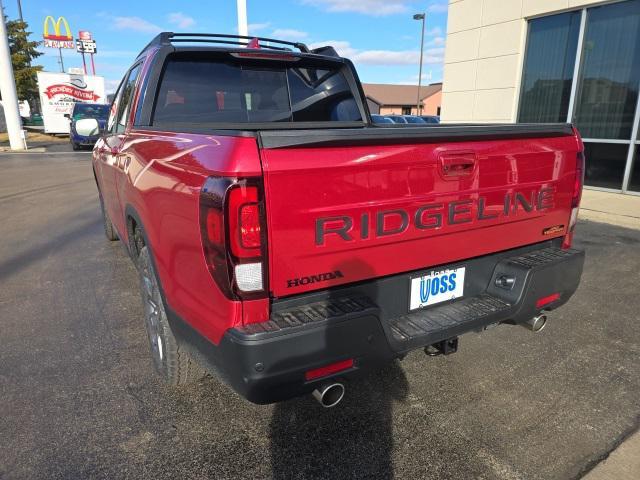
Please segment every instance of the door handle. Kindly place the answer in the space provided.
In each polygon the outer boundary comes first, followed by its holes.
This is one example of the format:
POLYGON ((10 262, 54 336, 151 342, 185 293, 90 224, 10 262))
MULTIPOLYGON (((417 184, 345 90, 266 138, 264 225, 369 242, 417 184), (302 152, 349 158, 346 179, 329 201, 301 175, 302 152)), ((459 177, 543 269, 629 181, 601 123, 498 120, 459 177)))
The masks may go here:
POLYGON ((455 179, 463 177, 469 177, 474 173, 477 161, 476 160, 476 156, 474 152, 450 152, 440 154, 440 167, 442 175, 445 179, 455 179))

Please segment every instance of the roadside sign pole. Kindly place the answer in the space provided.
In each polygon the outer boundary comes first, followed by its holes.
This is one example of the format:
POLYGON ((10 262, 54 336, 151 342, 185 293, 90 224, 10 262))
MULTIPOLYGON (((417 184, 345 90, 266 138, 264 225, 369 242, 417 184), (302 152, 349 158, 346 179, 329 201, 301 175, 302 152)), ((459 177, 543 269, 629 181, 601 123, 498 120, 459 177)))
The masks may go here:
POLYGON ((94 41, 90 32, 85 30, 80 30, 78 33, 78 38, 76 41, 76 48, 77 52, 81 53, 83 61, 84 70, 84 74, 87 75, 87 70, 85 53, 88 53, 90 55, 92 70, 92 74, 96 76, 94 58, 94 54, 97 53, 96 42, 94 41))
POLYGON ((87 68, 86 64, 84 51, 81 52, 83 63, 83 70, 85 75, 87 75, 87 68))
MULTIPOLYGON (((25 150, 25 145, 22 138, 22 126, 19 111, 16 88, 11 59, 6 26, 4 17, 0 23, 0 91, 2 95, 3 106, 11 150, 25 150)), ((0 0, 0 12, 4 12, 2 0, 0 0)))
POLYGON ((64 66, 62 53, 62 49, 60 47, 58 48, 59 52, 59 60, 61 71, 61 73, 64 73, 65 71, 64 66))

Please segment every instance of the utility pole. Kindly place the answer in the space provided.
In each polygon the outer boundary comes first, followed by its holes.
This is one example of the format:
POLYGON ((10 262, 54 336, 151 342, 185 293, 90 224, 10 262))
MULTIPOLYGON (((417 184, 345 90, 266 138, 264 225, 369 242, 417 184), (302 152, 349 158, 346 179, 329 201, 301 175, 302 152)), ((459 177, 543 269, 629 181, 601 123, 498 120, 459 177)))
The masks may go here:
POLYGON ((17 4, 19 16, 20 21, 22 22, 24 21, 23 18, 21 3, 21 0, 17 0, 17 4))
MULTIPOLYGON (((0 26, 0 91, 2 95, 2 101, 10 144, 11 150, 23 150, 25 147, 22 137, 22 126, 19 111, 15 80, 12 66, 11 57, 5 21, 3 16, 0 26)), ((0 12, 4 12, 2 0, 0 0, 0 12)))
POLYGON ((420 98, 422 74, 423 55, 424 43, 424 38, 425 22, 426 14, 424 13, 414 14, 413 19, 416 20, 421 20, 422 22, 420 52, 419 71, 418 84, 417 99, 416 103, 417 111, 417 115, 421 115, 421 98, 420 98))
POLYGON ((247 6, 246 0, 237 0, 238 31, 238 35, 243 36, 248 36, 247 6))

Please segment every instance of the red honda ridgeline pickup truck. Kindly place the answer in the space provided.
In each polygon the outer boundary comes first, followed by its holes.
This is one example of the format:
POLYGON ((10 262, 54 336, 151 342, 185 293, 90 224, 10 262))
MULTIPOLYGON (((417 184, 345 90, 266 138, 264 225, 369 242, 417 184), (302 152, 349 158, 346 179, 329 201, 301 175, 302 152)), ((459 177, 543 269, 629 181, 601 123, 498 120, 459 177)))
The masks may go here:
POLYGON ((93 150, 93 165, 108 239, 121 239, 138 268, 147 329, 155 368, 170 384, 182 384, 213 371, 250 402, 269 403, 312 392, 325 407, 337 404, 344 394, 344 380, 422 348, 431 355, 455 352, 459 335, 501 323, 522 324, 535 331, 545 326, 545 312, 563 305, 578 288, 585 253, 570 248, 584 179, 583 145, 576 130, 567 124, 374 126, 353 64, 328 47, 311 50, 304 44, 227 35, 161 33, 140 53, 115 95, 106 131, 93 150))

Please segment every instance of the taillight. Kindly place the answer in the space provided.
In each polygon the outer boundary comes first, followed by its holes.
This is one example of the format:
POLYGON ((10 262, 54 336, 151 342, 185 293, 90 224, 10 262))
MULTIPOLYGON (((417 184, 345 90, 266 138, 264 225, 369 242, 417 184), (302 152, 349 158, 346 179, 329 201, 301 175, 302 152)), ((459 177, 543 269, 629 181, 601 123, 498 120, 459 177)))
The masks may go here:
POLYGON ((581 199, 584 182, 585 160, 585 156, 583 151, 577 153, 576 168, 576 174, 574 182, 574 186, 572 200, 572 207, 575 208, 579 207, 580 201, 581 199))
POLYGON ((240 258, 248 258, 260 256, 261 241, 260 208, 258 202, 258 188, 255 186, 236 186, 229 191, 228 200, 229 224, 231 250, 234 255, 240 258))
POLYGON ((254 299, 266 296, 266 269, 265 262, 266 242, 264 233, 264 206, 260 179, 235 179, 223 177, 209 177, 202 188, 200 196, 200 213, 201 231, 204 255, 212 277, 226 296, 232 299, 254 299))
POLYGON ((214 244, 223 244, 224 236, 223 214, 221 210, 209 209, 206 213, 206 224, 207 240, 214 244))
POLYGON ((571 203, 571 214, 567 232, 563 240, 562 248, 567 249, 571 247, 573 236, 573 232, 578 219, 579 207, 584 183, 585 161, 584 151, 578 151, 576 158, 576 162, 575 175, 571 203))
POLYGON ((286 53, 274 52, 269 52, 261 51, 259 52, 248 51, 244 52, 238 52, 230 53, 231 56, 238 58, 242 58, 256 60, 265 60, 288 61, 299 61, 301 57, 286 53))

